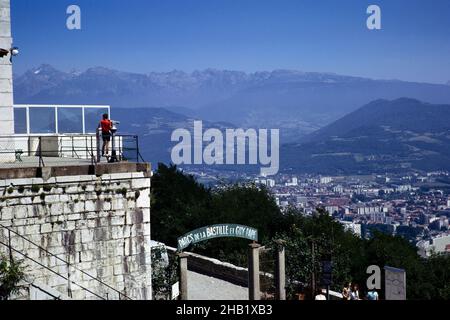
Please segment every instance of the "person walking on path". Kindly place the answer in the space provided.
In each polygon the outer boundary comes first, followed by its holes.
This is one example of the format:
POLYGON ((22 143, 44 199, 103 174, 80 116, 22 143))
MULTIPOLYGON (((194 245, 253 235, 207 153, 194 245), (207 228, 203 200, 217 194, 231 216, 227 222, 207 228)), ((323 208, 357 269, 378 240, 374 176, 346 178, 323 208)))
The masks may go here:
POLYGON ((350 294, 350 300, 361 300, 359 294, 359 288, 358 284, 354 284, 350 294))
POLYGON ((347 283, 349 284, 344 285, 344 287, 342 291, 343 300, 350 300, 351 288, 351 283, 347 283))
POLYGON ((370 300, 379 300, 379 296, 377 291, 374 289, 370 290, 367 294, 367 299, 370 300))
POLYGON ((321 287, 317 292, 316 297, 315 295, 315 300, 321 300, 319 301, 327 300, 325 295, 323 294, 323 290, 321 287))

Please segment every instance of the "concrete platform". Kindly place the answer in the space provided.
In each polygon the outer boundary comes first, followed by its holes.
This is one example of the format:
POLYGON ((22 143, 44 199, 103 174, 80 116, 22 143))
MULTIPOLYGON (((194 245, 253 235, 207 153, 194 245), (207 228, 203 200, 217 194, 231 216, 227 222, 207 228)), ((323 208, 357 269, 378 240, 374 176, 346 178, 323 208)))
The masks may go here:
POLYGON ((43 157, 44 167, 39 166, 39 157, 22 157, 22 162, 6 163, 0 163, 0 179, 43 178, 45 180, 51 177, 62 176, 93 175, 98 175, 116 173, 143 172, 147 174, 151 174, 151 167, 149 163, 122 162, 112 163, 108 163, 104 157, 103 161, 92 165, 91 160, 70 158, 47 157, 43 157))
MULTIPOLYGON (((70 165, 87 165, 91 164, 91 160, 74 158, 45 157, 43 157, 44 164, 46 167, 50 167, 70 165)), ((3 163, 0 162, 0 168, 19 168, 34 167, 39 166, 39 157, 33 156, 31 157, 21 157, 22 161, 19 161, 3 163)), ((107 163, 106 159, 104 159, 104 163, 107 163)))

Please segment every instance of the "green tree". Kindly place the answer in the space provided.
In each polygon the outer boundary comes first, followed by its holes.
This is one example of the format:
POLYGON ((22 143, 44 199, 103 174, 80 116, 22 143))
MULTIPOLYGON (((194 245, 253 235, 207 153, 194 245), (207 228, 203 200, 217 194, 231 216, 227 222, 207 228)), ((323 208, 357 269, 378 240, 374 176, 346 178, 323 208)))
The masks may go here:
MULTIPOLYGON (((152 179, 152 238, 172 246, 177 246, 177 238, 189 231, 208 225, 223 223, 233 223, 247 225, 258 229, 262 243, 268 242, 277 229, 277 223, 281 214, 273 198, 265 188, 258 187, 253 184, 225 186, 214 191, 214 192, 200 184, 192 176, 184 174, 175 166, 167 166, 159 163, 158 169, 152 179)), ((248 240, 226 238, 203 242, 192 247, 191 250, 236 264, 247 265, 247 248, 248 240)))
MULTIPOLYGON (((276 222, 281 216, 279 209, 274 200, 269 194, 267 189, 258 187, 252 184, 247 185, 232 185, 215 191, 212 198, 211 213, 208 219, 205 220, 206 224, 233 223, 246 225, 258 229, 259 238, 259 242, 264 244, 271 240, 272 235, 277 231, 276 222)), ((201 253, 214 255, 218 258, 229 262, 241 265, 247 265, 247 260, 248 240, 242 239, 236 239, 225 238, 221 239, 216 239, 200 244, 195 248, 201 253)))
MULTIPOLYGON (((313 264, 317 262, 312 260, 311 247, 306 237, 301 230, 297 226, 293 225, 290 230, 275 235, 274 240, 283 240, 284 242, 286 259, 286 288, 288 297, 295 300, 295 295, 300 292, 310 285, 313 268, 313 264)), ((268 245, 275 251, 277 244, 274 242, 268 245)))
MULTIPOLYGON (((322 261, 331 261, 333 264, 333 284, 330 288, 340 291, 342 285, 352 279, 352 275, 353 264, 360 261, 353 256, 360 258, 359 254, 362 253, 362 240, 350 232, 345 231, 342 225, 337 222, 324 211, 320 209, 311 217, 302 216, 297 210, 292 209, 283 216, 283 221, 280 226, 284 230, 290 230, 290 232, 283 232, 275 237, 286 241, 286 258, 289 262, 288 271, 291 283, 299 282, 307 286, 311 286, 313 272, 315 280, 314 284, 316 288, 321 285, 322 269, 322 261), (314 245, 314 255, 312 251, 314 245), (294 261, 293 265, 290 261, 294 261)), ((294 286, 295 285, 291 285, 291 290, 294 286)))
MULTIPOLYGON (((286 268, 289 292, 292 297, 299 286, 310 287, 313 273, 319 286, 322 273, 320 261, 329 260, 333 262, 333 290, 341 291, 343 285, 350 281, 358 283, 364 292, 367 277, 366 270, 369 265, 388 266, 405 269, 407 276, 407 299, 449 299, 449 256, 438 256, 425 260, 418 255, 416 247, 403 238, 380 232, 375 228, 371 228, 371 240, 361 239, 349 231, 345 231, 343 226, 321 209, 311 216, 304 216, 302 212, 294 208, 290 208, 285 212, 281 212, 270 193, 264 188, 252 184, 225 186, 211 190, 198 183, 192 176, 185 175, 174 166, 167 166, 160 164, 152 180, 152 235, 154 239, 176 247, 177 238, 189 231, 207 225, 221 223, 231 223, 244 224, 258 229, 261 244, 272 247, 273 240, 283 239, 286 243, 286 268), (311 251, 314 245, 314 255, 311 251)), ((225 238, 202 242, 191 247, 190 250, 242 266, 247 266, 248 240, 225 238)))
POLYGON ((424 261, 424 267, 423 271, 424 273, 423 277, 428 290, 424 290, 426 294, 426 298, 437 300, 450 300, 450 255, 440 254, 442 255, 433 255, 428 259, 424 261))
POLYGON ((154 247, 151 252, 152 258, 152 280, 153 300, 170 300, 172 293, 172 285, 179 281, 178 276, 178 261, 175 255, 168 254, 164 247, 154 247))
MULTIPOLYGON (((417 253, 417 248, 406 240, 398 236, 393 236, 385 234, 381 232, 375 232, 372 238, 365 242, 365 256, 366 260, 363 265, 359 266, 360 269, 366 268, 370 265, 377 265, 381 267, 389 266, 406 270, 408 287, 407 292, 407 298, 412 299, 416 299, 425 298, 426 292, 422 286, 425 283, 423 277, 423 269, 424 265, 420 257, 417 253)), ((364 279, 360 279, 361 284, 366 277, 364 275, 364 279)))
POLYGON ((167 166, 163 164, 159 164, 158 169, 152 179, 152 193, 151 197, 152 201, 152 237, 169 245, 177 247, 177 238, 187 232, 204 224, 211 212, 210 210, 211 196, 210 190, 197 182, 192 176, 186 175, 179 171, 175 165, 167 166))
POLYGON ((25 278, 24 269, 23 265, 21 261, 16 261, 13 259, 9 259, 3 256, 0 256, 0 300, 7 300, 13 294, 17 294, 20 290, 19 283, 25 278))

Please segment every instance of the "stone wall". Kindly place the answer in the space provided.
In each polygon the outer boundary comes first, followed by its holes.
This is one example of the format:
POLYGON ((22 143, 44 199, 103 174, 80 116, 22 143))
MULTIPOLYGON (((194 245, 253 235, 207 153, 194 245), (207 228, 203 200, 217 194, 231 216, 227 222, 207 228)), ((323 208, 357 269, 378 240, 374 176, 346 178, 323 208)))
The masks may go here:
POLYGON ((0 253, 9 254, 7 245, 10 240, 13 248, 42 264, 41 266, 13 251, 15 259, 23 259, 27 267, 27 281, 34 283, 41 283, 75 299, 100 299, 97 295, 103 298, 118 299, 119 294, 98 280, 121 292, 121 300, 127 296, 133 299, 151 299, 150 201, 150 178, 146 172, 95 175, 50 177, 46 182, 40 178, 33 178, 9 180, 0 180, 0 225, 11 229, 34 243, 28 242, 12 232, 9 240, 7 228, 0 228, 0 253), (71 280, 69 281, 51 272, 53 271, 71 280), (81 285, 92 292, 83 289, 76 285, 81 285), (49 267, 52 271, 47 270, 43 266, 49 267))
MULTIPOLYGON (((225 262, 212 258, 200 255, 195 253, 189 252, 185 252, 188 256, 188 270, 211 277, 223 280, 228 282, 239 286, 248 287, 248 268, 244 268, 225 262)), ((169 254, 176 255, 177 249, 166 245, 166 249, 169 254)), ((262 277, 265 275, 261 275, 262 277)))

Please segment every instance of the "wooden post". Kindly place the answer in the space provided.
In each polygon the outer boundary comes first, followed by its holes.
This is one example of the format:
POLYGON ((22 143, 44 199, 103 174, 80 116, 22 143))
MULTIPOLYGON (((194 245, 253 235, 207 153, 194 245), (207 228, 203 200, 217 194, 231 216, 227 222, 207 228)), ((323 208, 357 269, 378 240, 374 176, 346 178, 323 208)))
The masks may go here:
POLYGON ((188 295, 187 276, 187 271, 188 273, 187 266, 187 261, 188 255, 182 252, 177 254, 179 263, 179 274, 180 292, 180 296, 181 300, 188 300, 188 295))
POLYGON ((275 278, 276 284, 276 296, 277 300, 286 300, 286 291, 285 268, 285 250, 284 246, 285 242, 282 240, 275 241, 277 245, 275 278))
POLYGON ((260 300, 260 292, 259 257, 259 249, 262 246, 256 243, 249 244, 248 268, 248 275, 249 279, 248 283, 249 293, 249 300, 260 300))

